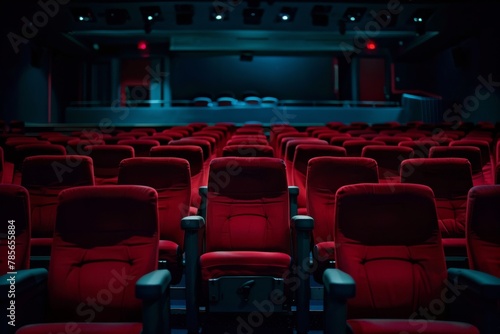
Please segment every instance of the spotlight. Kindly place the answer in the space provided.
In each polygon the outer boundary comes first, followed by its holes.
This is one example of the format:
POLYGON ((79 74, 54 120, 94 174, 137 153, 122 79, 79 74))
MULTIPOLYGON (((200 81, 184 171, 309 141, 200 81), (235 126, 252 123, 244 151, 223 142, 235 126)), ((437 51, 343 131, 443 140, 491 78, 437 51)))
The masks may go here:
POLYGON ((292 22, 294 19, 297 8, 287 7, 283 7, 277 16, 275 20, 275 22, 292 22))
POLYGON ((163 19, 161 12, 161 10, 159 6, 142 6, 144 7, 140 7, 140 9, 144 22, 149 22, 162 21, 163 19))
POLYGON ((348 22, 355 23, 360 21, 366 11, 366 8, 360 7, 351 7, 347 8, 343 16, 346 21, 348 22))
POLYGON ((227 11, 222 10, 219 8, 210 7, 210 20, 213 21, 226 21, 229 19, 229 15, 227 11))
POLYGON ((331 10, 331 6, 316 5, 312 8, 311 12, 312 24, 315 26, 328 26, 329 22, 329 15, 331 10))
POLYGON ((105 16, 107 24, 114 25, 119 25, 123 24, 128 20, 130 19, 130 15, 126 9, 119 8, 115 8, 113 9, 106 9, 105 14, 105 16))
POLYGON ((193 23, 194 10, 194 6, 192 5, 185 4, 181 5, 175 5, 176 17, 176 23, 179 25, 189 25, 193 23))
POLYGON ((95 22, 95 18, 91 9, 89 8, 74 8, 73 10, 72 8, 72 13, 75 20, 75 21, 82 22, 95 22))
POLYGON ((432 14, 432 10, 428 8, 418 8, 420 9, 416 9, 410 17, 410 23, 414 24, 415 26, 415 30, 417 35, 421 35, 425 34, 426 30, 425 26, 427 22, 432 14))
POLYGON ((249 24, 256 25, 261 23, 262 17, 265 11, 261 8, 246 8, 243 10, 243 14, 244 24, 249 24))

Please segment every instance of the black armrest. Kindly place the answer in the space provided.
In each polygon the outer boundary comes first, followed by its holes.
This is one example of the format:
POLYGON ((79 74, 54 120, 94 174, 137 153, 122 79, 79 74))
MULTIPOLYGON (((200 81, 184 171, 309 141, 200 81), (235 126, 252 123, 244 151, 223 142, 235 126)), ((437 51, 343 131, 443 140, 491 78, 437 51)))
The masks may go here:
POLYGON ((288 186, 289 195, 290 211, 290 216, 292 217, 298 214, 298 205, 297 200, 299 192, 299 188, 296 186, 288 186))
POLYGON ((314 220, 312 217, 305 215, 296 215, 292 217, 292 223, 297 231, 301 230, 306 231, 312 231, 314 227, 314 220))
POLYGON ((309 263, 311 232, 314 226, 314 221, 312 217, 301 215, 292 216, 292 224, 296 232, 296 261, 298 268, 296 269, 306 274, 298 274, 299 279, 301 281, 296 293, 297 303, 297 332, 302 333, 308 332, 309 316, 310 292, 310 284, 309 282, 311 269, 309 263))
POLYGON ((170 293, 169 288, 171 280, 171 273, 167 270, 156 270, 141 277, 136 283, 136 297, 143 301, 143 306, 142 310, 143 316, 143 334, 153 334, 157 333, 166 334, 170 333, 170 293))
POLYGON ((142 300, 152 300, 159 299, 166 291, 169 287, 171 280, 171 273, 167 270, 156 270, 141 277, 136 283, 136 297, 142 300))
POLYGON ((185 252, 185 269, 186 303, 186 319, 188 332, 198 332, 198 304, 197 300, 198 290, 199 257, 200 253, 199 246, 199 232, 205 225, 205 220, 200 216, 189 216, 182 219, 181 224, 182 229, 185 231, 185 240, 184 244, 185 252))
POLYGON ((483 298, 488 299, 500 299, 500 279, 492 275, 483 272, 467 269, 450 268, 448 271, 448 275, 449 279, 458 284, 458 288, 466 288, 483 298))
POLYGON ((201 198, 200 206, 197 213, 205 219, 206 219, 206 209, 207 205, 208 187, 206 186, 203 186, 199 187, 199 194, 201 198))
POLYGON ((324 302, 325 334, 329 334, 346 333, 347 329, 347 299, 355 296, 355 282, 351 276, 344 272, 338 269, 328 269, 323 272, 324 294, 324 302))

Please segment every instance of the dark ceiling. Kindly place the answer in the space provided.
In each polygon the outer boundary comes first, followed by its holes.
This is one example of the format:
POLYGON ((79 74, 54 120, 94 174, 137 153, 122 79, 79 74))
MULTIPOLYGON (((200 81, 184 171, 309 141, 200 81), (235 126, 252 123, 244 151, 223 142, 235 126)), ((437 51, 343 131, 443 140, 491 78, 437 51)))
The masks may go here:
POLYGON ((38 29, 37 33, 28 39, 48 47, 55 48, 67 53, 76 55, 92 54, 97 48, 103 50, 136 45, 139 40, 147 40, 157 51, 222 52, 238 52, 245 50, 264 53, 315 52, 342 52, 356 49, 363 45, 367 36, 396 57, 414 59, 433 55, 440 50, 457 44, 466 39, 491 29, 500 30, 498 15, 500 4, 456 1, 318 1, 257 1, 227 0, 195 1, 134 1, 40 0, 2 2, 0 13, 4 35, 12 33, 25 38, 26 22, 34 22, 38 29), (352 22, 347 14, 360 12, 359 21, 352 22), (39 3, 51 3, 52 7, 43 8, 39 3), (289 17, 287 21, 282 20, 283 12, 289 17), (217 14, 223 15, 221 20, 214 19, 217 14), (423 22, 415 22, 419 16, 423 22), (391 14, 389 21, 385 14, 391 14))

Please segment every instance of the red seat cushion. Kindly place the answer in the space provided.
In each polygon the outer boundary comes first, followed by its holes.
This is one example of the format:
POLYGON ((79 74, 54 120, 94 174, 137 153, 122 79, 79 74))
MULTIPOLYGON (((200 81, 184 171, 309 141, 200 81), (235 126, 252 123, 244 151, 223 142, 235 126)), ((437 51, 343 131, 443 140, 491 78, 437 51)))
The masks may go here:
POLYGON ((202 278, 204 281, 212 278, 217 278, 223 276, 261 276, 259 275, 278 277, 282 277, 287 270, 289 270, 291 262, 291 257, 287 254, 276 252, 235 251, 218 251, 216 252, 206 253, 202 255, 200 260, 202 273, 202 278))
POLYGON ((15 333, 28 334, 64 333, 96 334, 139 334, 142 332, 142 323, 104 323, 100 324, 92 323, 75 323, 69 322, 67 323, 53 323, 24 326, 15 333))
POLYGON ((441 334, 445 333, 462 334, 479 334, 479 330, 470 324, 454 322, 419 320, 415 319, 411 320, 396 320, 374 319, 360 319, 358 320, 347 320, 352 329, 353 334, 392 334, 390 333, 399 334, 403 333, 408 334, 418 334, 422 333, 429 334, 441 334))

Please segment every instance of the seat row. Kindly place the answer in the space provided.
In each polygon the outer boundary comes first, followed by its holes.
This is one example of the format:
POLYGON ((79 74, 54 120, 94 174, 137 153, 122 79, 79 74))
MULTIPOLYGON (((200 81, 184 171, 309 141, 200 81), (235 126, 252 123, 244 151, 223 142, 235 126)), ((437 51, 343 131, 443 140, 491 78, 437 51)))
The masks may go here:
MULTIPOLYGON (((265 304, 277 312, 288 312, 296 306, 297 332, 303 333, 309 330, 309 276, 317 273, 317 262, 310 263, 311 240, 318 250, 322 242, 333 242, 333 252, 317 253, 316 259, 332 255, 335 269, 326 269, 320 281, 325 283, 325 331, 329 333, 346 330, 346 309, 349 318, 370 317, 418 319, 426 316, 413 313, 432 304, 447 286, 446 277, 467 280, 468 285, 479 284, 476 290, 485 293, 482 300, 492 300, 486 310, 492 314, 497 311, 494 304, 498 299, 495 277, 462 270, 446 269, 435 195, 429 186, 413 184, 377 184, 376 163, 373 159, 322 157, 309 160, 308 174, 313 196, 308 197, 308 203, 324 205, 325 212, 310 210, 311 217, 296 215, 297 188, 289 188, 286 178, 286 166, 280 158, 215 158, 210 165, 208 186, 201 189, 202 203, 199 216, 186 216, 187 207, 170 201, 174 197, 189 200, 189 175, 185 171, 184 182, 177 177, 174 166, 185 169, 189 166, 186 160, 137 158, 121 162, 125 171, 119 178, 142 177, 143 182, 155 180, 152 171, 159 167, 176 181, 152 188, 143 186, 77 186, 59 193, 55 207, 55 224, 51 244, 51 258, 48 280, 49 292, 57 294, 51 300, 54 319, 82 319, 82 312, 70 313, 79 309, 79 301, 100 294, 104 307, 109 299, 97 287, 110 282, 119 273, 140 278, 135 266, 143 268, 142 275, 154 270, 162 256, 162 245, 174 242, 161 236, 165 230, 184 230, 186 305, 187 328, 189 332, 198 332, 200 305, 210 312, 251 312, 265 304), (330 188, 329 179, 318 182, 325 173, 335 174, 343 168, 356 169, 360 176, 370 172, 372 178, 330 188), (71 282, 80 285, 84 282, 91 285, 87 288, 71 289, 71 282), (327 240, 319 238, 317 227, 324 228, 327 240), (59 289, 62 279, 69 283, 66 289, 59 289), (165 160, 171 160, 170 169, 165 169, 165 160), (165 227, 163 218, 172 218, 165 227)), ((472 267, 500 276, 494 270, 498 252, 473 247, 479 245, 498 246, 498 220, 494 212, 500 198, 499 186, 473 187, 468 194, 467 229, 481 223, 478 232, 468 232, 469 259, 487 264, 472 263, 472 267)), ((156 311, 144 315, 157 330, 166 326, 164 303, 169 297, 163 294, 172 277, 170 271, 162 271, 140 281, 157 282, 156 287, 146 287, 137 295, 162 299, 147 307, 156 311)), ((8 184, 2 188, 8 194, 24 194, 23 204, 7 204, 3 210, 5 221, 14 220, 20 247, 28 242, 30 233, 21 222, 29 220, 28 201, 34 199, 24 190, 8 184)), ((377 328, 387 333, 413 329, 421 322, 352 320, 348 324, 357 332, 365 333, 377 328)), ((136 319, 126 304, 131 297, 137 307, 138 301, 129 295, 121 305, 112 305, 100 321, 112 319, 136 319)), ((471 325, 431 321, 425 324, 436 332, 477 333, 471 325)), ((497 326, 481 321, 478 326, 493 333, 497 326)), ((35 270, 40 283, 45 273, 35 270)), ((467 315, 473 311, 470 305, 464 309, 467 315)), ((469 166, 467 161, 461 160, 461 165, 469 166)), ((171 266, 171 259, 163 258, 171 266)), ((25 333, 36 333, 35 328, 25 333)))

